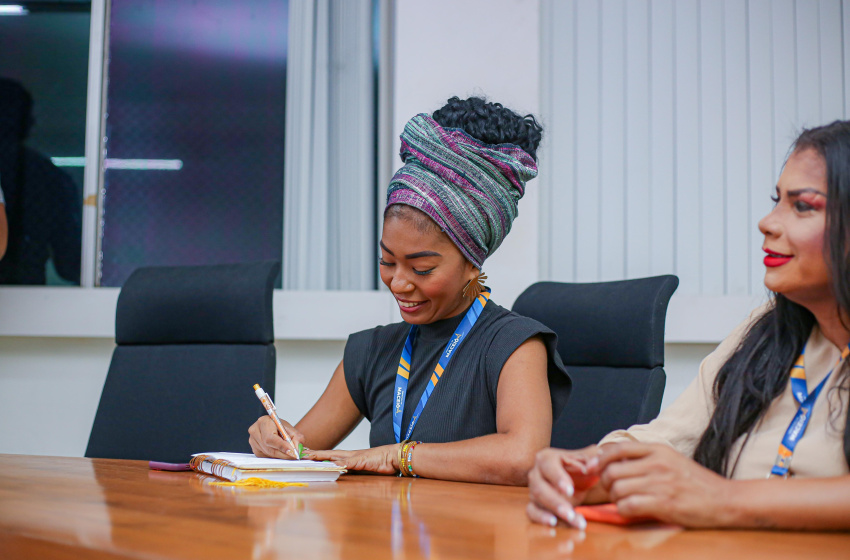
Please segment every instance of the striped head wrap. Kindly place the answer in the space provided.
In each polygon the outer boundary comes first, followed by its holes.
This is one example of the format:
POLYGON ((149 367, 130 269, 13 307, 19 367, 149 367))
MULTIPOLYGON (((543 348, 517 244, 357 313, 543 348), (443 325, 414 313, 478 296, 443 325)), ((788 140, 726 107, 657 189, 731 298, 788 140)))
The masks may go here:
POLYGON ((443 128, 427 114, 418 114, 407 123, 401 136, 401 157, 404 164, 395 174, 389 184, 387 195, 387 207, 394 204, 405 204, 425 212, 445 231, 469 261, 480 270, 485 259, 497 249, 507 235, 518 212, 517 203, 524 193, 525 182, 537 176, 537 167, 533 157, 514 144, 489 145, 477 140, 459 128, 443 128))

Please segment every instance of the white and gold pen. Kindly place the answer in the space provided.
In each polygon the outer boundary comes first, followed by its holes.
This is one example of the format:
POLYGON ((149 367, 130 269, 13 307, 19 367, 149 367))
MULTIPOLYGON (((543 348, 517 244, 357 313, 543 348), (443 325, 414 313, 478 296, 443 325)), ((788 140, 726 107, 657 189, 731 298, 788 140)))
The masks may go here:
POLYGON ((277 428, 281 435, 292 447, 294 456, 298 460, 300 460, 300 454, 293 441, 283 426, 276 412, 275 406, 268 394, 261 388, 259 384, 255 384, 253 387, 257 396, 262 403, 265 409, 276 425, 277 428))

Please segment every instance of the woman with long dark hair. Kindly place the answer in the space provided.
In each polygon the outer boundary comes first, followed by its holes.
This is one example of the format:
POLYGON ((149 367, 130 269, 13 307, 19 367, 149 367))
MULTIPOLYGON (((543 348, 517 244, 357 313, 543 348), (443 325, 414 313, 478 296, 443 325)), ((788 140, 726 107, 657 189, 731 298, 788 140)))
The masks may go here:
POLYGON ((774 209, 758 224, 764 236, 765 284, 772 294, 769 303, 756 311, 701 363, 699 375, 687 390, 653 422, 610 434, 596 446, 576 451, 549 449, 540 452, 529 475, 530 497, 528 516, 536 522, 555 525, 559 519, 582 528, 586 522, 572 507, 581 503, 615 502, 620 515, 646 516, 690 527, 753 527, 807 529, 850 529, 850 427, 848 417, 850 318, 850 120, 838 122, 804 131, 797 139, 777 184, 774 209))

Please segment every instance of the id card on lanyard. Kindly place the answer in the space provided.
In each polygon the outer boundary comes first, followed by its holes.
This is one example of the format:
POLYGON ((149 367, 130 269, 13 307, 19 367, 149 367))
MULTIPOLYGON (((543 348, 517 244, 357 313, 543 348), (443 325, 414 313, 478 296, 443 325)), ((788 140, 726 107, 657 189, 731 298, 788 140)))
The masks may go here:
MULTIPOLYGON (((417 405, 403 439, 408 440, 431 394, 439 381, 449 362, 478 319, 491 294, 490 289, 485 289, 474 301, 447 344, 417 405)), ((393 408, 393 429, 396 443, 401 443, 402 419, 408 386, 412 356, 412 346, 418 333, 418 325, 412 325, 404 346, 397 371, 393 408)))
POLYGON ((834 371, 850 353, 850 345, 843 351, 836 364, 810 394, 807 387, 805 364, 805 347, 792 369, 790 382, 794 398, 800 405, 796 413, 787 429, 780 445, 774 465, 768 474, 768 478, 773 477, 787 477, 796 446, 806 430, 809 421, 812 415, 814 405, 822 389, 826 384, 834 371))

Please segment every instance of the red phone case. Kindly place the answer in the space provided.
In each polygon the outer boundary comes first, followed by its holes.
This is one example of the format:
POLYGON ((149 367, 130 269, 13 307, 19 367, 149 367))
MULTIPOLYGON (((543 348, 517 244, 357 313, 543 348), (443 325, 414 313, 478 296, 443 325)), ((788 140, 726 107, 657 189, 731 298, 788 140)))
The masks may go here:
POLYGON ((574 508, 576 512, 582 514, 587 521, 591 521, 619 525, 628 525, 655 521, 655 519, 650 517, 627 517, 622 515, 618 512, 616 504, 610 503, 604 504, 580 506, 574 508))

